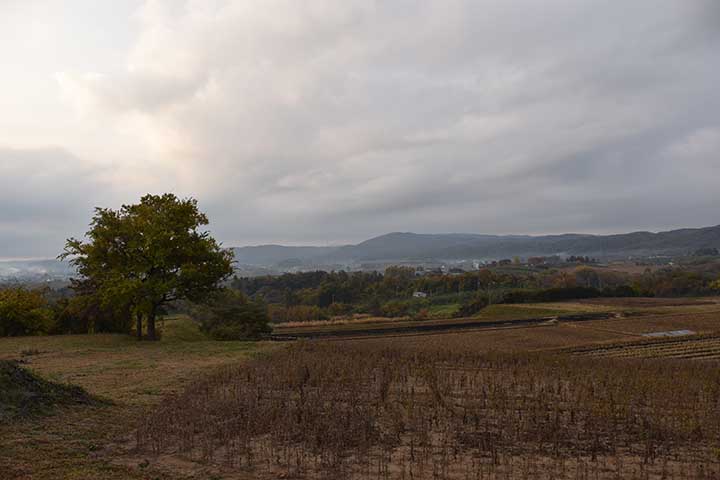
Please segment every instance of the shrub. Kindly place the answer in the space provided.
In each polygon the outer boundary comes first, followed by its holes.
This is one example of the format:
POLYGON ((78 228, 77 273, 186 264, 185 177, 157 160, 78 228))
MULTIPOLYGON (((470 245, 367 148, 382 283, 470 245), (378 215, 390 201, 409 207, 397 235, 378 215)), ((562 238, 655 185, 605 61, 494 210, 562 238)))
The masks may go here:
POLYGON ((484 296, 477 296, 472 299, 463 303, 454 315, 456 317, 467 317, 475 315, 478 313, 488 305, 488 299, 484 296))
POLYGON ((257 339, 271 332, 269 324, 269 316, 267 306, 262 302, 249 300, 245 295, 238 291, 232 290, 223 290, 211 298, 207 304, 195 307, 192 311, 192 316, 199 320, 201 330, 217 340, 238 340, 257 339))
POLYGON ((353 309, 352 305, 344 303, 339 303, 335 302, 330 304, 327 308, 328 314, 331 316, 339 316, 348 315, 352 313, 353 309))
POLYGON ((382 305, 381 310, 382 315, 388 317, 398 317, 407 316, 412 313, 411 302, 407 301, 397 300, 392 300, 382 305))
POLYGON ((51 333, 56 325, 52 309, 41 291, 33 290, 27 290, 23 288, 0 289, 0 336, 42 335, 51 333))
POLYGON ((115 308, 104 306, 94 295, 76 295, 76 296, 59 300, 54 306, 56 322, 54 333, 64 334, 101 333, 121 333, 128 334, 132 332, 133 321, 129 305, 119 306, 115 308))
POLYGON ((305 322, 321 320, 326 320, 330 317, 325 309, 312 305, 298 305, 287 307, 271 305, 269 309, 271 321, 274 323, 301 322, 305 322))

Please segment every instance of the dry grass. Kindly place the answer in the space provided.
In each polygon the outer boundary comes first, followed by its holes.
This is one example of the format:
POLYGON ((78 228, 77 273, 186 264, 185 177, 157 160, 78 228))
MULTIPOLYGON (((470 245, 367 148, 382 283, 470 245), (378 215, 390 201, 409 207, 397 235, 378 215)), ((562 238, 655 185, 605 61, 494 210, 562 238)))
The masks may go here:
POLYGON ((439 341, 410 346, 402 339, 393 344, 372 342, 301 343, 268 358, 256 360, 242 368, 231 368, 199 382, 155 412, 138 431, 137 448, 153 455, 173 454, 214 467, 223 475, 246 474, 254 478, 441 479, 605 479, 718 478, 720 472, 720 371, 715 364, 575 358, 544 354, 487 354, 446 336, 439 341))
POLYGON ((131 337, 120 335, 90 335, 8 338, 0 338, 0 359, 20 359, 26 362, 25 366, 45 378, 81 386, 91 393, 112 401, 111 406, 65 408, 50 416, 0 426, 0 479, 96 479, 167 478, 150 468, 138 468, 137 463, 127 466, 114 462, 116 453, 107 451, 108 446, 117 443, 141 423, 145 411, 158 405, 166 395, 181 391, 189 384, 206 373, 224 365, 235 364, 269 348, 246 342, 211 342, 201 334, 193 323, 183 317, 166 321, 163 341, 154 343, 138 342, 131 337))

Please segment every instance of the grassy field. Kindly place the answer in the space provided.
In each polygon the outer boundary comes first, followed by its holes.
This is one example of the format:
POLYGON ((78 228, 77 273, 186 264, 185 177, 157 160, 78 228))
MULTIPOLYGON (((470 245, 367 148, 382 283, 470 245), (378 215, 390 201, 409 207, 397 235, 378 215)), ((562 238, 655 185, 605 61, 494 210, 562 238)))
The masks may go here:
POLYGON ((221 367, 240 362, 278 347, 274 345, 242 342, 217 342, 208 340, 188 318, 177 317, 164 320, 163 340, 159 342, 138 342, 132 337, 120 335, 81 335, 41 337, 0 338, 0 359, 16 359, 43 378, 81 386, 91 393, 109 401, 108 406, 63 408, 49 416, 28 419, 0 426, 0 479, 144 479, 167 478, 160 472, 135 464, 123 465, 121 452, 107 450, 109 445, 115 445, 141 424, 147 411, 157 407, 167 396, 177 394, 198 378, 221 367))

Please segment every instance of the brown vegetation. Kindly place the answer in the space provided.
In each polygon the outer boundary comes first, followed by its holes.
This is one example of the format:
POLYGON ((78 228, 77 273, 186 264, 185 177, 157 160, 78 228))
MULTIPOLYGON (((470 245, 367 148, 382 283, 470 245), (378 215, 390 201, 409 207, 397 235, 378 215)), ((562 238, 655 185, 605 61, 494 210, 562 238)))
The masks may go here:
POLYGON ((595 305, 602 305, 620 307, 633 307, 637 308, 654 307, 695 306, 706 305, 718 305, 720 302, 717 298, 666 298, 644 297, 627 297, 625 298, 597 298, 576 300, 577 303, 595 305))
POLYGON ((716 334, 693 336, 677 338, 651 339, 635 342, 629 342, 579 348, 572 351, 575 355, 598 357, 629 358, 664 358, 710 360, 715 359, 720 359, 720 335, 716 334))
POLYGON ((600 320, 595 320, 584 323, 578 327, 610 329, 633 335, 663 331, 682 329, 688 329, 700 333, 708 333, 720 330, 720 311, 700 313, 679 313, 657 314, 629 316, 625 318, 619 318, 606 321, 600 320))
POLYGON ((468 343, 439 335, 411 345, 404 342, 302 343, 239 368, 229 368, 192 386, 183 394, 165 403, 137 432, 137 446, 142 451, 157 454, 174 452, 193 460, 217 464, 236 472, 251 472, 254 477, 453 479, 551 478, 716 478, 720 473, 720 371, 716 363, 591 359, 543 354, 501 354, 481 352, 468 343))

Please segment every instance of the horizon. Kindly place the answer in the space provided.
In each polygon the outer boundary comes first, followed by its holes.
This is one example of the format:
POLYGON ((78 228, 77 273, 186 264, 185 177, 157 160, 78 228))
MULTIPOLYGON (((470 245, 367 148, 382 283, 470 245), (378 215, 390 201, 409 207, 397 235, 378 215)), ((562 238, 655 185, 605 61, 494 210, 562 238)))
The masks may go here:
MULTIPOLYGON (((636 230, 621 232, 602 233, 564 232, 540 234, 507 234, 459 232, 400 232, 402 231, 389 232, 367 238, 358 242, 350 243, 328 244, 301 244, 279 243, 262 243, 243 245, 236 244, 228 245, 223 244, 223 248, 235 249, 259 247, 277 247, 300 248, 306 247, 327 248, 337 248, 357 245, 367 241, 395 234, 426 235, 483 235, 501 237, 519 236, 526 237, 540 237, 570 235, 585 235, 599 237, 618 235, 624 235, 638 233, 645 233, 658 234, 681 230, 697 230, 720 227, 720 224, 695 227, 685 227, 675 228, 668 230, 636 230)), ((0 263, 19 262, 32 262, 53 260, 57 260, 57 256, 49 256, 45 257, 40 256, 36 257, 0 257, 0 263)))

